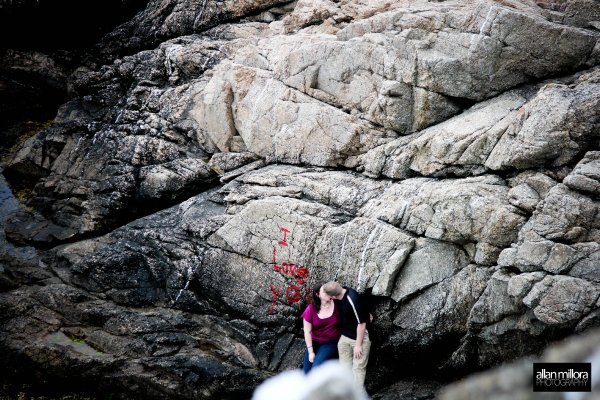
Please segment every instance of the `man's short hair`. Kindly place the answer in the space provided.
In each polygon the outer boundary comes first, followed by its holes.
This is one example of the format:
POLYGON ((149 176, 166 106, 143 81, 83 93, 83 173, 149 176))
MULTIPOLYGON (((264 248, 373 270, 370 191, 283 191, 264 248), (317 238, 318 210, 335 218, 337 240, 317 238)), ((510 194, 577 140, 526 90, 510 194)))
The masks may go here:
POLYGON ((330 281, 323 285, 323 289, 325 293, 331 296, 337 296, 341 294, 343 290, 342 286, 337 282, 333 281, 330 281))

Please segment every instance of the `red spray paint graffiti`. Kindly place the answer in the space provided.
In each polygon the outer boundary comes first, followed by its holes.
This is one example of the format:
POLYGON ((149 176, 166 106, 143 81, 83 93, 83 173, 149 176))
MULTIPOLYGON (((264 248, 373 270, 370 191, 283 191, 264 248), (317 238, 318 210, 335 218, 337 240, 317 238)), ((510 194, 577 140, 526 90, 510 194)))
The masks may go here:
POLYGON ((280 228, 280 232, 281 230, 284 234, 284 238, 283 241, 279 241, 279 244, 286 247, 288 246, 287 241, 287 233, 291 232, 285 228, 280 228))
MULTIPOLYGON (((272 252, 273 258, 273 269, 286 277, 294 278, 295 283, 288 285, 285 289, 285 298, 289 304, 293 304, 299 302, 302 297, 303 288, 310 303, 310 291, 304 286, 307 282, 309 275, 309 269, 289 260, 278 264, 277 259, 277 247, 274 247, 272 252)), ((272 303, 267 311, 270 313, 275 309, 277 300, 282 292, 283 287, 277 287, 271 282, 270 287, 272 299, 272 303)), ((284 228, 280 228, 280 231, 283 232, 283 240, 278 241, 278 245, 289 248, 287 240, 288 233, 292 233, 288 229, 284 228)))
POLYGON ((297 264, 290 261, 285 261, 280 265, 277 264, 276 257, 276 248, 273 248, 273 266, 274 270, 286 275, 294 277, 298 284, 303 285, 306 283, 306 279, 309 275, 309 270, 305 267, 301 267, 297 264))

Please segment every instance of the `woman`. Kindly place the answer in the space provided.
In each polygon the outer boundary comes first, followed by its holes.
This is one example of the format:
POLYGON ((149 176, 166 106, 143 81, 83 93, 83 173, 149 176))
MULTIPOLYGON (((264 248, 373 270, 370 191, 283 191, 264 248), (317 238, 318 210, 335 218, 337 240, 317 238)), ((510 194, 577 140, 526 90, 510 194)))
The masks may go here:
POLYGON ((322 287, 325 282, 321 282, 313 287, 312 296, 312 304, 309 304, 302 315, 303 321, 304 336, 307 348, 304 355, 303 371, 308 374, 312 367, 317 366, 330 359, 338 358, 337 344, 341 335, 340 326, 340 316, 338 306, 334 304, 333 300, 324 292, 322 287))

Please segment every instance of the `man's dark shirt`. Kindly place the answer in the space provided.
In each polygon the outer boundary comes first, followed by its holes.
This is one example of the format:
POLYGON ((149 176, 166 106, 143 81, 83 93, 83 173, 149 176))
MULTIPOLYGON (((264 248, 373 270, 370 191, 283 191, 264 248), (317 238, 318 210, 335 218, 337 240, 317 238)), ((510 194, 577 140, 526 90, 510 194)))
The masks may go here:
POLYGON ((346 291, 343 297, 339 302, 341 317, 341 334, 351 339, 356 340, 358 320, 362 323, 367 322, 369 318, 369 313, 365 302, 357 291, 351 288, 345 287, 346 291), (350 297, 356 309, 356 314, 352 307, 348 298, 350 297))

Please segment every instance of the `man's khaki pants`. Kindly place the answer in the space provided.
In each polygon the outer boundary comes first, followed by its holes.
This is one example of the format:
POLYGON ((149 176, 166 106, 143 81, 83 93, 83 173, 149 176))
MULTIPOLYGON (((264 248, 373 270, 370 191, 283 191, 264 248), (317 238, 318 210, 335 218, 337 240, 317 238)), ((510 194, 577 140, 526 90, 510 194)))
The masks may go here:
POLYGON ((356 341, 347 337, 342 335, 339 340, 338 345, 339 360, 341 364, 351 368, 353 372, 355 382, 359 388, 364 388, 364 384, 369 355, 371 344, 367 333, 366 331, 362 346, 363 353, 361 359, 354 359, 354 348, 356 341))

